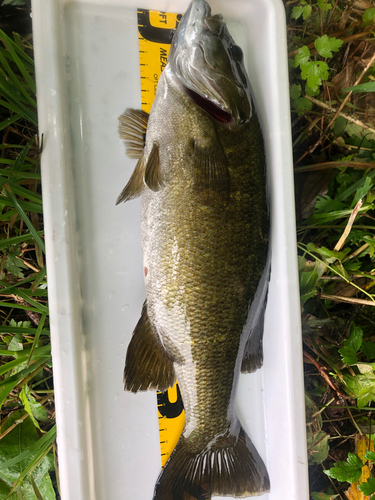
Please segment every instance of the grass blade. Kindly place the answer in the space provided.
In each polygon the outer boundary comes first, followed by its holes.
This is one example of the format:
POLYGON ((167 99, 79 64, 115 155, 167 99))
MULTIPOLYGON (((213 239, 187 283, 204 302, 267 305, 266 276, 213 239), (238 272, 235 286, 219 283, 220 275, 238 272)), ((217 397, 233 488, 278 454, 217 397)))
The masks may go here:
MULTIPOLYGON (((34 236, 30 233, 24 233, 26 234, 10 238, 0 240, 0 249, 13 245, 25 242, 34 239, 34 236)), ((39 231, 38 234, 43 236, 44 232, 45 231, 39 231)))
POLYGON ((45 254, 45 247, 44 243, 41 239, 30 220, 14 195, 11 190, 9 184, 4 184, 4 188, 7 192, 8 195, 12 201, 19 214, 22 218, 24 221, 30 232, 33 236, 36 242, 40 247, 45 254))
POLYGON ((0 382, 0 409, 11 391, 19 384, 29 375, 35 372, 35 374, 42 369, 43 369, 46 363, 44 357, 41 357, 38 361, 34 361, 32 366, 28 367, 14 375, 0 382))
POLYGON ((46 313, 43 313, 38 326, 33 342, 30 354, 30 357, 27 366, 29 366, 31 362, 34 351, 37 344, 39 340, 40 335, 46 319, 46 313))
MULTIPOLYGON (((16 457, 15 457, 0 464, 0 471, 7 468, 11 467, 17 463, 26 459, 42 449, 42 453, 51 446, 54 441, 56 437, 56 426, 54 425, 49 431, 40 438, 37 442, 32 445, 25 451, 16 457)), ((34 458, 32 462, 36 459, 34 458)))
MULTIPOLYGON (((35 101, 27 92, 17 76, 16 76, 8 63, 1 52, 0 53, 0 63, 4 69, 7 73, 9 77, 12 81, 17 89, 21 92, 28 101, 31 106, 35 109, 36 109, 36 103, 35 101)), ((23 64, 24 71, 28 74, 28 73, 23 64)), ((33 92, 35 96, 35 91, 33 91, 33 92)), ((32 90, 31 86, 30 89, 32 90)))
POLYGON ((2 130, 14 123, 18 121, 21 117, 22 119, 22 115, 18 113, 15 113, 15 114, 8 118, 4 120, 0 123, 0 130, 2 130))
MULTIPOLYGON (((17 65, 24 78, 34 95, 36 94, 36 86, 34 81, 25 67, 23 63, 19 57, 15 48, 17 47, 20 50, 14 42, 0 29, 0 38, 6 46, 9 51, 11 55, 13 60, 17 65)), ((36 110, 36 103, 34 107, 36 110)))
POLYGON ((26 157, 31 147, 35 142, 35 138, 32 138, 27 144, 21 151, 18 156, 15 162, 14 161, 13 170, 16 171, 20 171, 22 167, 26 157))

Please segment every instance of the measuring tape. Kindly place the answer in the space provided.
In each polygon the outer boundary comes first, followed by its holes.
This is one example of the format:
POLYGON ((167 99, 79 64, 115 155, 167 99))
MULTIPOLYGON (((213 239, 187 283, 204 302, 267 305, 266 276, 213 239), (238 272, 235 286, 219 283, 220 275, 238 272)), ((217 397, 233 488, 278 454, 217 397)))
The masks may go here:
MULTIPOLYGON (((157 85, 161 74, 166 65, 172 38, 173 30, 177 27, 182 15, 157 11, 138 9, 138 29, 142 104, 142 109, 149 114, 156 92, 157 85)), ((163 467, 177 444, 185 423, 185 415, 180 391, 177 382, 172 388, 165 392, 157 392, 161 462, 163 467)))

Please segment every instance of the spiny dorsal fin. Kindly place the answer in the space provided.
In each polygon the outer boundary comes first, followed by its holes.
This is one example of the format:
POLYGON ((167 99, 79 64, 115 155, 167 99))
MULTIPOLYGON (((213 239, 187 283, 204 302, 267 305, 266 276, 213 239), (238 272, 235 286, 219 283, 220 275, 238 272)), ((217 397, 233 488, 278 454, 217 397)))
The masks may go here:
POLYGON ((131 199, 138 197, 141 193, 144 187, 145 162, 143 154, 138 161, 134 170, 127 184, 117 199, 116 205, 122 202, 125 202, 131 199))
POLYGON ((159 155, 159 146, 155 141, 148 157, 145 172, 144 182, 151 190, 155 191, 159 191, 164 185, 162 179, 160 166, 159 155))
POLYGON ((224 151, 219 140, 216 141, 214 145, 208 148, 201 144, 195 139, 193 156, 194 162, 194 187, 202 193, 202 198, 207 204, 215 201, 228 202, 230 195, 230 176, 224 151))
POLYGON ((149 115, 148 113, 142 110, 136 110, 129 107, 119 118, 119 125, 118 129, 120 137, 125 140, 126 152, 127 156, 133 159, 139 159, 142 155, 144 149, 146 133, 149 115))

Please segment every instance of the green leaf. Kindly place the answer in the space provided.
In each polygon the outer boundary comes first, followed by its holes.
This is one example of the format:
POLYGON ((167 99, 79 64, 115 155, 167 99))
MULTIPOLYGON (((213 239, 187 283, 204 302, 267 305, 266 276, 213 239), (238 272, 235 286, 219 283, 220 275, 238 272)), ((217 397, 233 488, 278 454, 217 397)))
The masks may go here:
POLYGON ((358 488, 365 496, 369 496, 375 493, 375 478, 373 477, 372 477, 368 479, 368 481, 359 485, 358 484, 358 488))
POLYGON ((359 326, 354 326, 354 323, 351 328, 351 331, 349 337, 345 342, 346 345, 352 346, 355 352, 357 352, 361 346, 362 345, 363 331, 359 326))
POLYGON ((362 347, 362 351, 365 355, 369 361, 375 359, 375 342, 369 342, 365 341, 367 342, 363 342, 362 347))
POLYGON ((327 11, 331 9, 332 9, 332 5, 328 3, 327 4, 325 0, 318 0, 317 3, 318 7, 323 11, 327 11))
POLYGON ((306 5, 303 10, 303 15, 302 13, 303 19, 304 20, 306 20, 311 14, 312 10, 312 6, 310 5, 306 5))
POLYGON ((338 116, 334 124, 333 131, 334 129, 334 133, 338 136, 340 136, 343 134, 348 123, 348 120, 340 116, 338 116))
POLYGON ((300 66, 301 68, 308 63, 310 56, 310 52, 307 46, 302 46, 304 47, 299 48, 297 53, 295 57, 295 67, 296 67, 300 66))
MULTIPOLYGON (((309 252, 314 252, 320 254, 323 258, 326 263, 331 264, 335 262, 336 260, 341 261, 345 258, 350 251, 349 247, 345 248, 341 251, 330 250, 323 246, 318 248, 312 241, 305 246, 309 252)), ((341 268, 340 270, 341 274, 342 272, 341 268)))
POLYGON ((330 436, 323 431, 320 431, 312 436, 309 434, 307 434, 307 445, 309 452, 309 462, 312 463, 319 464, 323 462, 328 456, 329 450, 329 446, 328 441, 330 436))
POLYGON ((315 40, 314 44, 320 56, 327 58, 332 58, 332 52, 337 52, 343 43, 343 41, 334 37, 328 37, 328 35, 324 35, 315 40))
POLYGON ((302 15, 304 10, 304 6, 300 5, 298 6, 293 7, 291 15, 292 20, 293 19, 297 19, 302 15))
POLYGON ((291 17, 293 19, 297 19, 302 15, 304 20, 305 20, 310 16, 312 9, 311 5, 307 4, 306 0, 301 0, 298 6, 294 7, 293 6, 291 17))
POLYGON ((374 399, 375 395, 375 375, 372 371, 368 373, 354 376, 350 375, 344 375, 343 378, 344 382, 348 388, 354 395, 357 399, 358 408, 362 408, 367 405, 370 401, 374 399))
POLYGON ((351 206, 354 207, 359 200, 364 198, 370 190, 372 186, 372 180, 370 177, 366 177, 365 184, 357 189, 353 200, 351 206))
POLYGON ((358 454, 348 452, 348 457, 347 459, 348 463, 354 466, 356 466, 360 468, 363 466, 363 463, 358 454))
POLYGON ((375 12, 375 8, 368 8, 370 9, 366 9, 363 14, 362 19, 364 23, 369 24, 374 22, 375 12))
POLYGON ((308 99, 304 97, 299 97, 301 98, 295 99, 292 101, 294 109, 296 110, 299 116, 303 114, 307 110, 311 110, 312 108, 312 103, 308 99))
POLYGON ((21 391, 19 395, 21 401, 24 407, 24 408, 29 415, 34 425, 39 429, 40 429, 39 423, 38 422, 34 417, 33 413, 32 413, 30 404, 25 391, 25 386, 21 391))
MULTIPOLYGON (((347 482, 352 483, 358 481, 361 475, 362 471, 362 461, 360 467, 359 465, 341 461, 335 463, 333 467, 323 472, 332 478, 336 479, 341 482, 347 482)), ((349 455, 348 460, 349 462, 349 455)))
POLYGON ((353 365, 357 363, 358 359, 356 355, 356 351, 350 346, 344 346, 344 347, 338 350, 344 363, 348 365, 353 365))
POLYGON ((375 462, 375 452, 373 451, 367 450, 364 456, 365 461, 366 460, 370 460, 374 462, 375 462))
POLYGON ((343 88, 341 92, 348 92, 353 91, 353 93, 368 92, 375 92, 375 82, 371 81, 366 83, 360 84, 350 87, 344 89, 343 88))
POLYGON ((33 422, 35 426, 40 429, 39 425, 38 420, 45 422, 48 420, 48 415, 46 409, 38 402, 35 399, 31 394, 27 383, 23 388, 20 394, 20 399, 26 410, 33 422))
POLYGON ((301 95, 301 85, 299 84, 292 84, 290 88, 290 95, 291 99, 296 99, 300 97, 301 95))
POLYGON ((316 284, 317 282, 323 274, 326 268, 324 264, 318 261, 306 263, 305 267, 299 272, 299 280, 301 300, 303 302, 309 299, 315 294, 316 290, 316 284))
POLYGON ((14 248, 12 253, 8 253, 6 262, 5 267, 10 273, 17 277, 22 278, 23 278, 23 274, 21 270, 22 269, 27 269, 27 267, 22 261, 17 254, 17 253, 21 253, 16 251, 14 248))
POLYGON ((348 199, 351 195, 357 191, 357 189, 365 184, 367 177, 371 178, 371 179, 375 177, 375 170, 371 172, 366 174, 367 175, 363 177, 353 184, 350 185, 346 190, 339 194, 336 198, 340 201, 344 201, 348 199))
POLYGON ((328 70, 329 68, 328 64, 323 61, 310 61, 301 66, 301 77, 306 80, 310 88, 315 92, 321 84, 322 80, 327 80, 329 76, 328 70))
POLYGON ((323 196, 317 196, 317 198, 315 206, 315 213, 329 213, 336 210, 340 210, 344 208, 345 204, 341 202, 336 199, 337 198, 332 199, 327 195, 323 196))
MULTIPOLYGON (((41 456, 40 449, 44 450, 42 439, 38 440, 38 434, 31 420, 27 418, 23 422, 18 424, 12 431, 2 438, 0 449, 0 490, 1 494, 6 496, 0 496, 2 500, 12 491, 12 484, 18 481, 31 464, 36 466, 33 471, 33 477, 36 485, 43 494, 43 500, 55 500, 55 495, 49 474, 54 468, 53 460, 52 456, 46 456, 40 460, 39 466, 37 463, 41 456), (21 460, 8 466, 7 463, 15 457, 22 456, 21 460)), ((16 495, 9 498, 22 498, 29 500, 38 500, 33 489, 28 477, 25 477, 20 485, 19 496, 16 495)), ((24 415, 24 411, 17 411, 5 420, 5 422, 1 428, 1 433, 6 430, 24 415)))
POLYGON ((22 333, 18 332, 20 333, 15 334, 10 342, 8 346, 8 350, 15 351, 19 351, 23 350, 23 345, 22 340, 23 338, 22 333))
POLYGON ((305 92, 307 96, 313 97, 319 94, 319 92, 318 90, 314 90, 310 88, 308 84, 306 82, 305 87, 305 92))

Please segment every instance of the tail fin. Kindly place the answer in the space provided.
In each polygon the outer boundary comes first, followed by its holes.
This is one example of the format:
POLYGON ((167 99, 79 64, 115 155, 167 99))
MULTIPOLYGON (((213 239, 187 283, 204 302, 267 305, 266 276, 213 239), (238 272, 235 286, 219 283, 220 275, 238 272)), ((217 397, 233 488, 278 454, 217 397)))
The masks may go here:
POLYGON ((241 428, 236 444, 230 447, 213 450, 208 448, 198 453, 189 451, 189 441, 182 436, 159 477, 155 487, 153 500, 209 500, 213 496, 230 496, 238 498, 260 495, 269 491, 270 485, 268 474, 265 465, 245 431, 241 428))

